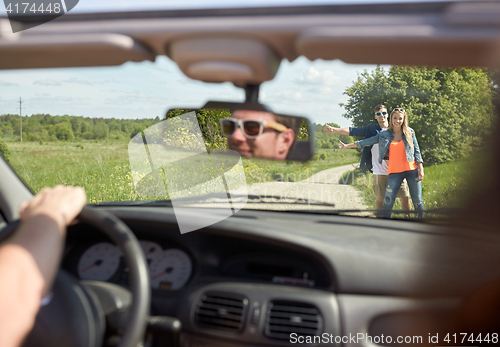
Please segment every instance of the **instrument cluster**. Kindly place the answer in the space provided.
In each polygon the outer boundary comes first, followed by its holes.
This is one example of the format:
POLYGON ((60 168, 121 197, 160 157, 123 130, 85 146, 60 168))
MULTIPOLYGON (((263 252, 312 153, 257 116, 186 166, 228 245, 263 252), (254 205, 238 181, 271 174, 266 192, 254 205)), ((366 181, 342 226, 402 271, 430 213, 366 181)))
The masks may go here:
MULTIPOLYGON (((90 280, 106 281, 121 284, 126 284, 128 280, 128 269, 125 264, 121 250, 112 243, 105 241, 101 241, 78 249, 73 252, 72 260, 67 262, 66 267, 81 279, 90 280)), ((149 265, 149 272, 152 289, 171 290, 180 289, 187 283, 191 276, 193 268, 191 257, 183 250, 178 248, 168 248, 164 249, 161 245, 155 242, 147 240, 140 240, 141 246, 149 265)))

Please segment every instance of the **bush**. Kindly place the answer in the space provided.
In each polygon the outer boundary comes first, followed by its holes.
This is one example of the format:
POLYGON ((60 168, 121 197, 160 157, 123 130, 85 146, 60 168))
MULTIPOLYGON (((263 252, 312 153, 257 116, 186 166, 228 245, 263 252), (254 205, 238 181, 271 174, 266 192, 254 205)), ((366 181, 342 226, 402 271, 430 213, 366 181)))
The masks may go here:
POLYGON ((67 123, 60 123, 56 125, 55 125, 54 129, 57 139, 66 141, 70 141, 74 140, 74 135, 72 129, 65 124, 67 123))
POLYGON ((7 144, 4 140, 0 139, 0 153, 8 163, 10 160, 10 155, 11 153, 9 148, 7 144))
POLYGON ((28 133, 28 135, 26 139, 28 141, 38 141, 40 138, 38 133, 28 133))
POLYGON ((88 140, 93 139, 94 139, 94 133, 89 131, 82 134, 82 136, 83 138, 88 140))

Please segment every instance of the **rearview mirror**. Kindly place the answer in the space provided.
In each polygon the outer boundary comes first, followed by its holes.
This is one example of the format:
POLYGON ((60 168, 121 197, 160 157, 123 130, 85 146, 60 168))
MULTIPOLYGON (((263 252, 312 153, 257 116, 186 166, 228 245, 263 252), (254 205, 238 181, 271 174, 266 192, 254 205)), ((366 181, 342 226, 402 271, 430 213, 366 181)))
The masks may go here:
POLYGON ((244 157, 305 161, 313 157, 313 127, 306 118, 276 114, 264 106, 256 103, 242 104, 210 103, 199 109, 173 109, 168 111, 164 120, 143 130, 132 138, 128 146, 130 169, 136 192, 140 195, 150 197, 162 197, 171 199, 181 233, 190 231, 213 224, 235 213, 246 204, 248 195, 244 161, 244 157), (182 208, 188 206, 197 206, 214 203, 210 199, 224 203, 224 212, 208 219, 193 219, 191 214, 182 214, 182 208), (199 201, 198 196, 206 197, 199 201))
MULTIPOLYGON (((219 149, 229 149, 237 152, 243 157, 275 160, 306 161, 311 159, 314 153, 312 132, 314 128, 306 118, 288 115, 278 114, 271 111, 265 106, 257 103, 234 103, 210 102, 200 109, 172 109, 167 112, 165 119, 171 119, 191 112, 195 112, 205 145, 208 150, 219 149)), ((166 136, 163 140, 167 146, 174 138, 166 136)))

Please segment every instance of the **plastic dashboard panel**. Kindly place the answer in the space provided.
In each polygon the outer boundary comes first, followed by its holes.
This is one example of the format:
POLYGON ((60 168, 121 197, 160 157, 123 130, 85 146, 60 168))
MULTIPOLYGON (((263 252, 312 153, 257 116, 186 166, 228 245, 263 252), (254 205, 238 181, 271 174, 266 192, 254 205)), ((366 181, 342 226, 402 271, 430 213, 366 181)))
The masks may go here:
MULTIPOLYGON (((351 217, 319 215, 299 213, 286 213, 242 210, 232 217, 194 233, 209 233, 227 235, 244 240, 254 240, 273 245, 282 246, 299 254, 312 256, 324 265, 331 280, 331 286, 325 289, 339 293, 373 295, 439 297, 461 296, 480 285, 500 277, 500 270, 489 265, 500 261, 500 241, 499 236, 483 233, 478 230, 470 232, 423 223, 351 217)), ((177 227, 173 210, 165 208, 145 207, 105 207, 108 211, 113 213, 123 220, 137 233, 147 235, 155 227, 176 231, 177 227)), ((217 214, 217 210, 193 209, 193 214, 198 216, 203 213, 217 214)), ((190 237, 191 232, 184 235, 178 234, 179 239, 190 237)))
POLYGON ((310 289, 305 290, 301 288, 259 284, 240 283, 222 282, 201 287, 191 291, 181 306, 177 316, 183 322, 184 340, 190 345, 200 344, 206 346, 223 346, 227 344, 241 343, 249 345, 282 345, 283 341, 270 339, 264 336, 263 332, 266 322, 266 313, 271 302, 278 300, 292 302, 301 302, 315 306, 320 310, 323 324, 320 332, 335 335, 340 334, 340 318, 337 300, 335 294, 322 291, 310 289), (237 293, 244 296, 248 299, 250 308, 245 322, 246 328, 240 333, 227 332, 204 327, 196 323, 194 315, 197 303, 203 294, 211 291, 218 291, 224 293, 237 293), (257 304, 259 308, 259 313, 254 320, 252 310, 257 304))
MULTIPOLYGON (((193 258, 196 269, 192 279, 180 291, 153 290, 152 314, 178 317, 183 324, 182 341, 187 345, 198 343, 206 346, 217 345, 286 345, 291 343, 266 337, 266 307, 277 299, 313 305, 319 309, 324 323, 321 332, 339 336, 362 333, 376 335, 396 333, 395 326, 405 333, 424 336, 427 331, 448 331, 454 328, 454 319, 462 298, 479 286, 500 277, 500 270, 492 265, 500 260, 498 237, 476 231, 474 235, 454 228, 445 228, 417 222, 391 221, 334 216, 242 210, 235 215, 208 228, 185 234, 179 233, 172 209, 152 207, 99 207, 110 211, 126 222, 140 239, 158 240, 164 239, 186 248, 193 258), (221 270, 228 259, 245 259, 245 255, 237 257, 239 250, 248 254, 270 254, 287 259, 294 257, 301 266, 312 266, 317 269, 315 277, 325 277, 313 288, 272 284, 268 279, 239 276, 237 269, 228 274, 221 270), (245 314, 242 331, 226 332, 197 324, 194 313, 202 295, 213 291, 242 296, 248 300, 248 309, 245 314), (251 307, 258 301, 261 314, 253 319, 251 307), (216 249, 232 249, 232 253, 217 254, 216 249)), ((218 212, 214 210, 193 209, 193 215, 218 212)), ((353 345, 349 340, 344 345, 353 345)))

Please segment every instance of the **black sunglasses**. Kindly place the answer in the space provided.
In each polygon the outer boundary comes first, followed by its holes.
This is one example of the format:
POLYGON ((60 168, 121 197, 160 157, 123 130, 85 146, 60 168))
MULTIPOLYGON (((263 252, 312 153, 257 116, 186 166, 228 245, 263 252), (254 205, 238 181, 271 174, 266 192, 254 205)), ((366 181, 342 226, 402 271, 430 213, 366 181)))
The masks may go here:
POLYGON ((395 108, 394 107, 393 112, 405 112, 405 109, 401 108, 395 108))

